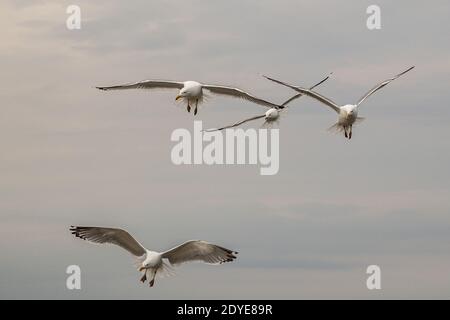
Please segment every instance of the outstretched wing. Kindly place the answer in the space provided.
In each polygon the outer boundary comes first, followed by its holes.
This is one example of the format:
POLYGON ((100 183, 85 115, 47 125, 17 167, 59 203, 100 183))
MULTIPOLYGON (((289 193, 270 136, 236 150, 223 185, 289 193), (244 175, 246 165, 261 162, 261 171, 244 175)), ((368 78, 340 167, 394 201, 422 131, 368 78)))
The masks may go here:
MULTIPOLYGON (((287 106, 290 102, 299 98, 304 95, 302 93, 298 93, 300 94, 295 95, 283 103, 282 106, 283 108, 287 106)), ((312 90, 316 87, 318 86, 324 82, 329 79, 332 74, 331 72, 327 77, 322 80, 311 87, 308 89, 312 90)))
POLYGON ((216 128, 212 129, 204 130, 206 132, 211 132, 218 131, 230 128, 236 127, 244 123, 255 120, 260 119, 265 117, 265 114, 262 115, 256 116, 255 116, 238 122, 231 125, 225 126, 220 128, 216 128))
POLYGON ((71 233, 75 235, 76 237, 96 243, 104 244, 107 243, 117 245, 121 247, 129 252, 134 255, 139 257, 146 253, 146 249, 137 241, 126 231, 122 229, 111 228, 97 227, 91 227, 71 226, 70 229, 71 233))
POLYGON ((393 77, 382 82, 378 84, 369 91, 357 102, 357 106, 358 106, 367 98, 374 93, 382 88, 388 84, 392 81, 398 78, 404 74, 408 72, 414 68, 416 66, 413 66, 408 69, 400 73, 393 77))
POLYGON ((102 90, 113 90, 134 89, 169 89, 173 88, 176 89, 180 89, 184 87, 184 83, 180 82, 161 80, 145 80, 143 81, 121 85, 109 86, 100 86, 95 88, 102 90))
POLYGON ((209 264, 219 264, 233 261, 236 257, 237 252, 200 240, 190 240, 174 248, 162 253, 162 258, 167 258, 172 265, 182 264, 186 262, 195 261, 202 261, 209 264))
MULTIPOLYGON (((263 118, 265 117, 265 113, 264 115, 255 116, 235 123, 231 125, 225 126, 224 127, 205 130, 203 131, 208 132, 218 131, 222 130, 239 126, 247 122, 263 118)), ((285 108, 292 101, 304 95, 300 93, 285 101, 280 107, 276 108, 280 110, 285 108)), ((331 73, 328 76, 310 88, 312 89, 326 81, 330 77, 331 73)))
POLYGON ((267 79, 290 88, 304 95, 310 96, 311 97, 321 102, 330 107, 335 111, 338 113, 340 112, 340 107, 334 102, 330 99, 327 98, 316 92, 306 88, 298 87, 291 85, 276 79, 265 76, 263 76, 267 79))
POLYGON ((260 105, 265 106, 271 108, 280 108, 281 106, 262 99, 254 96, 240 89, 236 88, 229 87, 223 86, 202 84, 203 88, 208 90, 212 93, 220 95, 225 95, 244 99, 260 105))

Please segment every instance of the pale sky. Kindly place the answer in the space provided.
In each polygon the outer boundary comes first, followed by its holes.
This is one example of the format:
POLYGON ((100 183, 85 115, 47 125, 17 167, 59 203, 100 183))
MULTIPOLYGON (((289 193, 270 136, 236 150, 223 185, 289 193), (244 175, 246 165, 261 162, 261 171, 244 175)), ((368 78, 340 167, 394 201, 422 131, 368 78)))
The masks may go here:
MULTIPOLYGON (((266 0, 214 1, 86 1, 7 0, 0 3, 0 104, 0 255, 0 298, 47 298, 204 299, 227 298, 264 299, 355 298, 450 298, 450 125, 450 51, 448 19, 450 3, 443 0, 424 6, 422 1, 270 1, 266 0), (310 86, 332 71, 334 76, 317 90, 341 104, 354 102, 377 82, 390 77, 414 64, 416 68, 370 97, 359 111, 366 120, 354 129, 354 137, 350 142, 325 130, 336 121, 336 114, 316 101, 304 97, 294 102, 280 120, 280 170, 276 176, 260 176, 258 166, 174 166, 170 159, 172 131, 178 128, 193 129, 193 116, 174 103, 175 91, 140 91, 100 92, 93 87, 154 78, 189 80, 237 86, 270 101, 281 102, 295 93, 261 78, 264 73, 298 85, 310 86), (203 239, 241 252, 234 263, 215 266, 192 264, 181 266, 174 277, 158 280, 154 289, 142 284, 129 254, 116 246, 94 246, 73 237, 68 231, 69 225, 95 225, 125 228, 149 249, 165 250, 187 239, 203 239), (382 291, 369 291, 366 287, 366 267, 375 264, 382 268, 382 291), (81 6, 82 30, 66 30, 66 7, 72 3, 81 6), (66 290, 66 266, 78 264, 82 271, 82 290, 66 290), (382 30, 371 31, 366 28, 366 8, 373 3, 381 7, 382 30)), ((211 97, 196 118, 211 127, 228 124, 266 111, 258 105, 225 97, 211 97)), ((257 122, 244 127, 260 126, 257 122)))

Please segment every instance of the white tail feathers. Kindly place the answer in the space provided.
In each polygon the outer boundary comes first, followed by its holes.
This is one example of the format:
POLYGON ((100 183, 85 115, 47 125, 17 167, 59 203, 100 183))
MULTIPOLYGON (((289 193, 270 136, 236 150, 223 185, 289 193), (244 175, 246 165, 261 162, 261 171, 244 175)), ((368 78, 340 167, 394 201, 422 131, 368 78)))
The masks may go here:
POLYGON ((354 125, 358 124, 364 121, 366 119, 363 117, 357 117, 354 123, 354 125))
POLYGON ((158 277, 162 278, 166 278, 172 276, 174 276, 176 273, 174 269, 167 263, 163 261, 162 266, 158 269, 157 274, 158 277))
POLYGON ((339 123, 337 123, 333 125, 326 130, 329 132, 338 134, 336 133, 342 133, 344 130, 344 126, 339 123))
MULTIPOLYGON (((336 133, 340 133, 344 132, 344 125, 340 124, 341 123, 336 123, 327 129, 328 132, 336 133)), ((352 125, 356 125, 359 124, 365 120, 365 118, 363 117, 357 117, 355 121, 352 125)))
MULTIPOLYGON (((157 269, 156 276, 159 278, 164 278, 172 276, 176 274, 173 268, 167 263, 163 261, 161 266, 157 269)), ((146 260, 146 255, 142 255, 142 256, 136 258, 135 261, 135 266, 138 270, 142 267, 142 263, 146 260)), ((152 269, 148 269, 144 270, 141 270, 142 274, 146 273, 148 276, 152 273, 151 272, 152 269)))

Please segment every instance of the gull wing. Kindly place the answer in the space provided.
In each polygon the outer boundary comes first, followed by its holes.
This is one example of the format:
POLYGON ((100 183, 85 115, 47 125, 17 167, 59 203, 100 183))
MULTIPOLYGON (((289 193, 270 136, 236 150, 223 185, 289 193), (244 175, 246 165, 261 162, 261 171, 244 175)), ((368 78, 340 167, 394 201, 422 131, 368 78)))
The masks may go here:
POLYGON ((210 264, 220 264, 233 261, 236 257, 237 252, 200 240, 191 240, 167 251, 162 253, 162 258, 168 259, 171 264, 175 265, 193 261, 201 261, 210 264))
POLYGON ((255 120, 260 119, 265 117, 265 114, 262 115, 256 116, 255 116, 238 122, 231 125, 225 126, 220 128, 216 128, 212 129, 204 130, 206 132, 211 132, 218 131, 230 128, 236 127, 244 123, 255 120))
POLYGON ((290 88, 304 95, 310 96, 311 97, 317 100, 330 107, 335 111, 338 113, 340 112, 340 108, 336 103, 322 95, 310 89, 294 86, 281 81, 276 79, 265 76, 263 76, 267 79, 290 88))
POLYGON ((265 100, 252 95, 238 88, 229 87, 225 86, 213 85, 208 85, 202 84, 203 88, 208 90, 212 93, 220 95, 224 95, 243 99, 266 107, 273 108, 280 108, 280 106, 271 102, 265 100))
POLYGON ((358 106, 366 99, 371 95, 382 88, 388 84, 392 81, 396 79, 413 69, 416 66, 413 66, 389 79, 385 80, 382 82, 378 84, 369 91, 358 101, 356 105, 358 106))
MULTIPOLYGON (((282 105, 283 108, 287 106, 290 102, 299 98, 305 94, 300 93, 296 95, 295 95, 289 99, 285 101, 282 105)), ((311 87, 310 86, 309 90, 313 90, 314 88, 318 86, 324 82, 329 79, 332 74, 331 72, 327 77, 322 80, 311 87)))
POLYGON ((106 91, 109 90, 113 90, 134 89, 169 89, 173 88, 176 89, 180 89, 184 87, 184 82, 179 82, 163 80, 145 80, 138 82, 125 84, 112 86, 100 86, 95 88, 106 91))
POLYGON ((122 229, 113 228, 97 227, 91 227, 71 226, 70 230, 72 234, 79 238, 95 243, 103 244, 107 243, 116 245, 121 247, 129 252, 134 255, 139 257, 146 254, 146 249, 126 231, 122 229))

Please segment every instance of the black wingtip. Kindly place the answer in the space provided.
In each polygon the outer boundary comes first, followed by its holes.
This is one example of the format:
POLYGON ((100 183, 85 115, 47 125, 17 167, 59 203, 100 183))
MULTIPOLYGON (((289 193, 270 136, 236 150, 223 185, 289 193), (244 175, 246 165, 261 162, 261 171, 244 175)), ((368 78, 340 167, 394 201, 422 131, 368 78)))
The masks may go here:
POLYGON ((86 238, 82 235, 79 233, 82 231, 83 227, 77 226, 70 226, 69 230, 71 233, 72 234, 77 238, 79 238, 83 240, 86 240, 86 238))
POLYGON ((410 71, 416 67, 414 66, 409 67, 407 70, 406 70, 401 73, 402 74, 404 74, 410 71))
POLYGON ((410 67, 404 71, 403 71, 395 76, 394 79, 395 79, 405 74, 415 68, 415 66, 412 66, 410 67))

